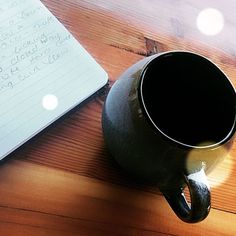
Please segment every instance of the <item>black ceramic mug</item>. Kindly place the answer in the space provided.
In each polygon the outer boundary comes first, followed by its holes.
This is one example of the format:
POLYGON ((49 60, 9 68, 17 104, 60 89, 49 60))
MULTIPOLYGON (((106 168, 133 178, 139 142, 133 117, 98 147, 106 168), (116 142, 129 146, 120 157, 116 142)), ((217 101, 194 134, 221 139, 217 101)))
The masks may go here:
POLYGON ((157 185, 178 217, 187 222, 198 222, 202 220, 208 215, 211 203, 209 186, 206 175, 216 164, 226 156, 231 146, 235 129, 236 105, 236 96, 235 91, 231 83, 224 73, 213 63, 204 57, 191 52, 179 51, 171 51, 145 58, 129 68, 113 85, 104 104, 102 122, 105 141, 113 156, 124 169, 139 179, 150 181, 157 185), (186 184, 189 188, 191 205, 186 201, 183 191, 186 184))

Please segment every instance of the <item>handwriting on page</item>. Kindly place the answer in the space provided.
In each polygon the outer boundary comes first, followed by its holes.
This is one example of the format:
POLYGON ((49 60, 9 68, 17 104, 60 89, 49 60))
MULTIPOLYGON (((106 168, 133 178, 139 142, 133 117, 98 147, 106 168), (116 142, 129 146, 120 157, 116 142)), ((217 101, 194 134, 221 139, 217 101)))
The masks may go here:
POLYGON ((4 0, 4 4, 0 4, 0 15, 4 17, 0 24, 0 94, 7 90, 12 89, 23 81, 28 80, 34 75, 55 63, 65 56, 69 51, 65 43, 71 39, 71 35, 69 33, 65 35, 65 32, 54 31, 53 26, 55 19, 53 16, 47 16, 43 19, 40 13, 42 10, 43 6, 28 5, 29 1, 20 0, 8 1, 6 4, 4 0))
POLYGON ((108 75, 71 34, 39 0, 0 0, 0 160, 70 110, 76 106, 107 83, 108 75))

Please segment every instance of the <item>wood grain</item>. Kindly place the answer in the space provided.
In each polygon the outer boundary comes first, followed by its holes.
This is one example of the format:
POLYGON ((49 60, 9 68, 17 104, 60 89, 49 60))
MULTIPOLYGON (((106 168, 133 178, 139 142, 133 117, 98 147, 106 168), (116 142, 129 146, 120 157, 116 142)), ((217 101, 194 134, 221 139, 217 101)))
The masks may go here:
POLYGON ((235 229, 232 225, 236 219, 236 215, 229 213, 216 210, 212 210, 209 217, 205 221, 198 224, 184 224, 184 234, 182 234, 183 223, 176 217, 162 196, 106 183, 86 177, 82 177, 75 174, 62 171, 21 161, 11 160, 0 168, 0 184, 1 206, 0 220, 1 224, 0 233, 7 232, 5 227, 9 229, 12 225, 17 225, 17 235, 24 235, 25 232, 36 232, 40 235, 49 235, 52 233, 59 235, 65 235, 65 231, 70 235, 106 235, 110 233, 117 235, 190 235, 188 234, 196 235, 203 234, 207 229, 207 235, 233 235, 236 233, 235 229), (171 227, 166 227, 168 222, 172 222, 171 227), (35 231, 31 231, 34 227, 35 231), (43 229, 46 229, 43 234, 43 229))
MULTIPOLYGON (((235 200, 236 190, 236 143, 227 158, 209 176, 209 180, 212 187, 212 209, 208 218, 199 224, 190 225, 182 222, 175 216, 156 186, 148 186, 137 183, 119 168, 110 155, 104 143, 101 125, 101 116, 103 104, 109 87, 104 92, 89 100, 12 154, 0 165, 0 235, 236 235, 236 204, 235 200)), ((235 32, 236 18, 233 12, 235 3, 231 0, 226 4, 221 1, 195 1, 191 0, 169 1, 132 1, 122 0, 118 1, 106 0, 42 0, 45 4, 73 34, 109 74, 110 86, 118 79, 121 73, 131 65, 146 56, 168 50, 189 50, 206 56, 222 68, 236 86, 236 53, 235 32), (197 30, 195 21, 198 13, 209 5, 221 9, 226 16, 224 32, 213 37, 206 37, 197 30)))
MULTIPOLYGON (((89 51, 96 58, 100 54, 98 61, 103 65, 108 58, 110 65, 106 68, 110 73, 112 78, 117 79, 117 74, 114 78, 109 67, 116 64, 116 61, 110 60, 111 56, 116 56, 106 46, 113 47, 143 56, 149 55, 154 52, 158 52, 170 50, 184 50, 193 51, 209 58, 221 68, 231 79, 236 86, 236 80, 235 78, 236 70, 234 65, 236 60, 235 41, 229 38, 227 43, 223 43, 232 33, 232 31, 219 40, 220 35, 208 38, 203 36, 196 27, 196 19, 197 15, 206 5, 205 1, 199 1, 199 4, 189 1, 179 1, 178 5, 166 2, 158 1, 158 5, 155 1, 149 1, 149 5, 140 0, 134 9, 132 1, 123 0, 118 2, 107 1, 103 0, 95 1, 88 1, 84 0, 80 1, 68 0, 66 2, 61 0, 43 0, 46 5, 89 51), (150 40, 155 47, 150 51, 150 40), (190 24, 189 17, 194 18, 195 21, 191 21, 191 25, 187 27, 190 24), (57 6, 63 4, 63 9, 57 6), (176 7, 180 11, 176 14, 176 7), (166 14, 172 12, 171 16, 166 14), (96 52, 98 46, 99 53, 96 52), (185 17, 181 16, 182 12, 185 17)), ((221 6, 225 11, 230 13, 229 7, 236 5, 231 0, 225 9, 221 6)), ((118 63, 130 62, 130 58, 123 57, 118 63)), ((228 15, 233 22, 236 22, 236 18, 233 14, 228 15)), ((125 68, 132 64, 127 63, 125 68)), ((226 23, 225 27, 230 25, 226 23)), ((222 5, 217 1, 218 5, 222 5)))
MULTIPOLYGON (((129 35, 136 35, 139 28, 135 22, 130 26, 130 30, 126 37, 126 44, 119 44, 121 35, 124 29, 127 29, 127 19, 124 17, 131 17, 128 15, 121 15, 122 11, 129 9, 131 3, 127 2, 122 2, 124 7, 113 5, 112 12, 109 7, 105 7, 104 1, 93 2, 83 1, 77 2, 73 1, 69 1, 65 8, 56 8, 52 1, 48 2, 54 6, 53 11, 56 15, 62 16, 61 11, 68 12, 64 9, 72 5, 75 13, 71 13, 69 18, 65 18, 66 20, 65 24, 70 30, 75 24, 75 19, 82 32, 78 39, 88 38, 90 40, 85 40, 85 45, 89 42, 88 47, 99 55, 104 51, 108 53, 103 54, 101 63, 107 70, 106 65, 112 69, 110 73, 112 80, 116 80, 119 74, 136 61, 142 58, 135 48, 136 44, 130 43, 129 35), (96 26, 98 21, 102 26, 106 25, 108 15, 109 17, 109 24, 113 24, 113 32, 108 32, 103 30, 103 34, 100 33, 100 28, 96 26), (96 37, 103 38, 98 42, 103 42, 97 47, 96 41, 89 41, 96 37), (85 16, 94 19, 90 21, 85 21, 85 16), (121 69, 113 75, 114 71, 114 67, 121 69), (113 47, 112 42, 117 41, 117 47, 113 47), (80 17, 71 17, 77 13, 80 17), (110 55, 114 55, 113 60, 110 60, 110 55), (84 12, 89 9, 87 16, 84 12), (109 37, 105 37, 108 33, 109 37)), ((53 149, 50 156, 47 152, 47 160, 43 159, 39 160, 39 152, 30 156, 30 159, 43 164, 48 164, 52 166, 72 170, 82 175, 98 178, 103 180, 107 179, 114 183, 118 183, 125 184, 128 179, 124 179, 122 174, 116 174, 112 164, 106 161, 107 157, 107 151, 104 147, 100 123, 102 107, 102 102, 94 101, 81 111, 78 111, 78 115, 74 114, 73 119, 67 120, 66 127, 63 127, 64 136, 69 139, 57 140, 56 144, 50 143, 49 150, 52 145, 59 145, 58 149, 57 160, 54 159, 55 153, 53 149), (76 152, 72 153, 72 161, 68 158, 64 162, 63 144, 68 143, 66 155, 70 155, 70 150, 74 151, 79 150, 80 153, 76 152), (74 144, 71 143, 71 137, 78 137, 76 142, 74 139, 74 144), (93 129, 90 133, 88 127, 93 129), (96 122, 91 119, 96 117, 96 122), (61 154, 62 161, 59 160, 61 154), (69 146, 73 146, 72 148, 68 148, 69 146), (98 171, 97 165, 100 167, 98 171)), ((234 73, 234 68, 230 66, 235 60, 231 55, 227 55, 220 50, 218 51, 214 48, 203 46, 201 42, 187 40, 182 38, 175 34, 177 40, 174 41, 174 37, 167 37, 169 33, 161 29, 158 35, 152 35, 152 42, 147 38, 151 35, 145 27, 142 31, 143 36, 137 38, 139 47, 146 48, 146 54, 154 50, 150 48, 157 46, 156 52, 167 50, 186 49, 194 50, 210 58, 227 72, 227 74, 234 73), (231 64, 224 62, 231 61, 231 64)), ((222 179, 227 175, 231 175, 224 184, 224 192, 228 198, 228 202, 224 202, 226 197, 222 195, 221 185, 215 186, 213 190, 213 207, 227 211, 236 212, 236 205, 233 194, 236 189, 234 182, 235 175, 235 164, 231 159, 222 163, 223 167, 221 173, 228 169, 228 174, 212 174, 210 181, 214 183, 215 176, 224 176, 217 178, 222 179)), ((59 136, 57 128, 56 133, 51 136, 51 142, 55 142, 55 136, 59 136)), ((149 24, 149 31, 154 30, 153 25, 149 24)), ((158 193, 158 191, 151 187, 151 191, 158 193)), ((145 18, 144 22, 148 23, 149 18, 145 18)), ((42 150, 48 150, 44 146, 42 150)), ((232 79, 236 78, 232 75, 232 79)))

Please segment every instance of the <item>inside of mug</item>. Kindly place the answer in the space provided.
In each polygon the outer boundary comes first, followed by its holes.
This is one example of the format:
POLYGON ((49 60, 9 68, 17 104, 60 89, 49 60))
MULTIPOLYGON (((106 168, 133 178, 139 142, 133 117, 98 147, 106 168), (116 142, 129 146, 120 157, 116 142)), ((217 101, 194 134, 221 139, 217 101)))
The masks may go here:
POLYGON ((215 65, 207 59, 201 56, 188 52, 168 52, 157 57, 148 64, 143 72, 140 84, 140 88, 141 102, 145 111, 153 125, 166 136, 182 144, 193 146, 201 146, 223 142, 230 134, 234 128, 236 108, 235 90, 225 74, 215 65))

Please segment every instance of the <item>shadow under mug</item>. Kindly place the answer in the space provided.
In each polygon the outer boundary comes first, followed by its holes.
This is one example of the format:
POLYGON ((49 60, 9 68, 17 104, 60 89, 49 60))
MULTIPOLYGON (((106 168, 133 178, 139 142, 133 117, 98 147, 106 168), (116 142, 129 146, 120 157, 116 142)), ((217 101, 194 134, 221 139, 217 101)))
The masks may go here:
POLYGON ((102 123, 105 141, 111 153, 123 169, 142 180, 149 181, 157 185, 178 217, 186 222, 192 223, 202 221, 208 214, 211 206, 210 189, 206 175, 216 164, 226 156, 232 144, 235 128, 236 106, 236 96, 234 88, 225 74, 213 63, 203 56, 188 51, 171 51, 148 57, 138 62, 125 71, 112 87, 109 92, 103 108, 102 123), (186 185, 189 189, 191 205, 187 202, 183 190, 186 185))

